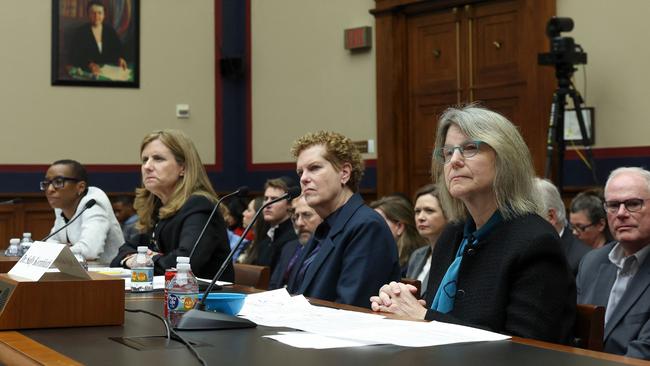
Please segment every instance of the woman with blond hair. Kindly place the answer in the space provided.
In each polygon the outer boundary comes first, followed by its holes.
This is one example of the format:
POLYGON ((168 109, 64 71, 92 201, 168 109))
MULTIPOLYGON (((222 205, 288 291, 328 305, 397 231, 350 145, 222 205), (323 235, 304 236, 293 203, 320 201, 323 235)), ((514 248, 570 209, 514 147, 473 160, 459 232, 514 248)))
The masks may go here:
MULTIPOLYGON (((154 274, 163 275, 165 270, 175 266, 177 256, 188 256, 194 273, 200 277, 212 278, 229 253, 229 246, 224 219, 217 210, 207 227, 200 241, 196 242, 214 207, 217 197, 204 168, 194 144, 183 132, 176 130, 164 130, 151 133, 143 139, 140 150, 141 158, 142 187, 137 189, 134 206, 139 216, 137 227, 143 234, 138 237, 136 242, 128 242, 122 246, 111 265, 131 268, 139 245, 147 245, 154 264, 154 274)), ((221 279, 231 282, 234 278, 234 269, 230 265, 221 279)))

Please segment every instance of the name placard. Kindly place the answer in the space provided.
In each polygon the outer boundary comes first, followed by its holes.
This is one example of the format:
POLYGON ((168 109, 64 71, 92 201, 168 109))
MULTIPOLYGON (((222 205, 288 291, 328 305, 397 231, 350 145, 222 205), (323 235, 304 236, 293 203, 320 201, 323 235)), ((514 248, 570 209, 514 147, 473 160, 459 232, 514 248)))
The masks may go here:
POLYGON ((38 241, 33 243, 29 249, 8 273, 12 275, 23 277, 35 281, 39 281, 45 272, 52 267, 57 268, 60 272, 84 279, 90 279, 90 277, 77 260, 72 253, 68 245, 48 242, 40 242, 38 241))

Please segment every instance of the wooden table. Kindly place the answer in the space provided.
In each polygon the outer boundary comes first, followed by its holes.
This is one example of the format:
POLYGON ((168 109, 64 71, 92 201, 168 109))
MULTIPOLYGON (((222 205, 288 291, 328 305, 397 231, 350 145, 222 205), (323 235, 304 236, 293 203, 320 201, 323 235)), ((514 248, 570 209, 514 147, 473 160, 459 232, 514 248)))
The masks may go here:
MULTIPOLYGON (((184 337, 201 343, 197 350, 210 364, 235 365, 292 365, 296 364, 313 366, 352 365, 407 365, 414 366, 437 365, 479 365, 483 366, 558 365, 586 366, 595 365, 650 365, 650 362, 608 354, 515 337, 508 341, 471 343, 419 348, 409 348, 391 345, 383 345, 355 348, 320 350, 294 348, 263 337, 283 329, 259 326, 251 329, 212 331, 194 331, 180 332, 184 337)), ((159 320, 144 314, 126 313, 124 326, 29 330, 0 332, 0 361, 7 364, 106 365, 136 364, 175 365, 189 365, 198 364, 184 347, 172 348, 175 343, 163 348, 139 351, 109 339, 109 337, 138 337, 164 334, 164 328, 159 320)), ((157 293, 143 294, 128 294, 125 307, 143 309, 162 315, 162 293, 157 293)), ((310 300, 315 304, 365 312, 369 310, 317 300, 310 300)), ((234 291, 251 292, 247 288, 235 287, 234 291)))

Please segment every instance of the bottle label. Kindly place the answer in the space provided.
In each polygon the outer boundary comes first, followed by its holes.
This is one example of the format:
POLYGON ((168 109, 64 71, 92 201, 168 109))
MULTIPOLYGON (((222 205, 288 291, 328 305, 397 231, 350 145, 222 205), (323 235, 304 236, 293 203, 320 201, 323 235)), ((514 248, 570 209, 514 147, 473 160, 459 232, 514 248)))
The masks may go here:
POLYGON ((169 292, 167 302, 168 311, 170 312, 174 311, 179 312, 185 312, 190 310, 194 308, 194 306, 198 300, 198 293, 173 293, 169 292))
POLYGON ((131 278, 132 282, 152 282, 153 280, 153 268, 133 268, 132 270, 132 274, 131 278))

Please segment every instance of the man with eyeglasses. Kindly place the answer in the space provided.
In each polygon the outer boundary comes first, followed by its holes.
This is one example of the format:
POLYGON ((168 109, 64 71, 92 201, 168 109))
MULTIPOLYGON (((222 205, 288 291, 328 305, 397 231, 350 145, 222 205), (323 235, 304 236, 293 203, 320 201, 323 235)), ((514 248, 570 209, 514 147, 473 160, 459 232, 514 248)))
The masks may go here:
POLYGON ((308 243, 317 227, 322 222, 322 218, 306 202, 304 196, 296 197, 292 202, 292 213, 291 218, 293 226, 298 238, 288 243, 283 247, 277 264, 272 273, 269 285, 269 289, 275 289, 280 288, 286 285, 288 281, 288 277, 296 261, 305 245, 308 243))
POLYGON ((588 253, 581 262, 577 279, 578 295, 578 303, 601 305, 606 307, 604 336, 604 351, 642 359, 650 359, 650 261, 648 257, 650 250, 650 171, 634 167, 624 167, 612 171, 605 186, 605 207, 609 226, 616 241, 588 253))

